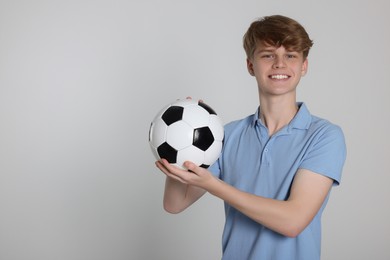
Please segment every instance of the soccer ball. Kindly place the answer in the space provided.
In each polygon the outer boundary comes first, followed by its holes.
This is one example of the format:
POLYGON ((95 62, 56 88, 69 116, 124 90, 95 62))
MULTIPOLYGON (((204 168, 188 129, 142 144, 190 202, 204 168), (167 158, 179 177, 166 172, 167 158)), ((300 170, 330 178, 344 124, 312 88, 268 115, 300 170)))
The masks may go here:
POLYGON ((184 169, 183 162, 190 161, 206 169, 217 160, 221 152, 224 138, 224 131, 222 121, 217 115, 214 110, 204 103, 188 99, 183 100, 179 100, 168 105, 158 113, 152 122, 149 131, 149 142, 153 153, 156 159, 164 158, 170 163, 184 169))

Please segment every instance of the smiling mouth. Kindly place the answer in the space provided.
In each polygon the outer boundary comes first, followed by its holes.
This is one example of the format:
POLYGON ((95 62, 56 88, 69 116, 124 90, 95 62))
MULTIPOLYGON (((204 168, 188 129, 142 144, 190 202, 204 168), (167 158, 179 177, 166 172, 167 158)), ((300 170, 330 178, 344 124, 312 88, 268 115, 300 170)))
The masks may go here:
POLYGON ((280 80, 285 79, 291 78, 290 77, 290 76, 283 74, 277 74, 273 75, 270 75, 269 78, 274 79, 280 80))

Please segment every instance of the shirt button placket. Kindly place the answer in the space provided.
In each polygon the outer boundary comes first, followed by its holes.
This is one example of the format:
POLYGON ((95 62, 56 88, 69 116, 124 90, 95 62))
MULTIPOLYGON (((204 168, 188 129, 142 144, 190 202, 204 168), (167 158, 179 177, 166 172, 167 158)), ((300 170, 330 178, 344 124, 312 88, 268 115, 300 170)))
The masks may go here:
POLYGON ((270 165, 270 148, 269 148, 271 144, 272 140, 271 138, 266 144, 263 150, 262 155, 262 160, 263 164, 268 165, 270 165))

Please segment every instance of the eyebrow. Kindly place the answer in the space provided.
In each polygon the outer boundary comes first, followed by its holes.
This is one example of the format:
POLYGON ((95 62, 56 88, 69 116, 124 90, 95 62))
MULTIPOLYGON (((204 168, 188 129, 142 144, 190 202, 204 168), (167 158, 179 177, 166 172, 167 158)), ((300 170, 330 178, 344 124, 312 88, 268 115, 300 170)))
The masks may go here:
MULTIPOLYGON (((257 53, 272 52, 274 52, 279 48, 273 47, 264 47, 266 48, 262 48, 254 52, 257 53)), ((291 53, 301 53, 298 51, 294 50, 290 50, 286 49, 286 52, 291 53)))
POLYGON ((266 46, 268 47, 259 48, 259 52, 270 51, 276 51, 278 48, 271 46, 266 46))
POLYGON ((267 48, 262 48, 255 52, 258 52, 256 53, 268 52, 272 52, 276 51, 277 48, 273 47, 265 47, 267 48))

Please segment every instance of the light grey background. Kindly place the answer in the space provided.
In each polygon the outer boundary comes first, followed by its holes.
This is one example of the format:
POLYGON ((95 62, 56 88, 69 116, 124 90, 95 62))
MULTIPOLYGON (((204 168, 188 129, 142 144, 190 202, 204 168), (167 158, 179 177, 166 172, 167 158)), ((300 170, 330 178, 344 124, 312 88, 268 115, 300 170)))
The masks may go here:
POLYGON ((149 125, 156 112, 170 101, 188 96, 203 99, 219 113, 225 123, 254 112, 258 104, 256 82, 246 71, 244 51, 241 46, 242 36, 251 22, 262 15, 283 14, 295 18, 305 26, 315 43, 309 57, 309 73, 301 82, 298 99, 306 102, 312 113, 338 123, 344 130, 348 146, 348 156, 341 186, 334 189, 323 219, 323 259, 390 259, 390 209, 389 125, 390 15, 390 2, 386 0, 360 1, 258 1, 205 1, 157 1, 86 0, 54 1, 0 0, 0 260, 48 260, 207 259, 218 259, 221 255, 221 235, 224 219, 222 202, 208 194, 190 209, 180 215, 168 215, 161 207, 164 177, 154 166, 154 159, 146 141, 149 125))

